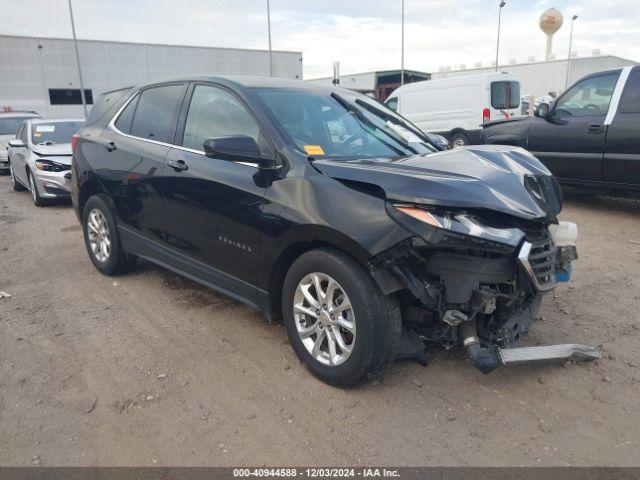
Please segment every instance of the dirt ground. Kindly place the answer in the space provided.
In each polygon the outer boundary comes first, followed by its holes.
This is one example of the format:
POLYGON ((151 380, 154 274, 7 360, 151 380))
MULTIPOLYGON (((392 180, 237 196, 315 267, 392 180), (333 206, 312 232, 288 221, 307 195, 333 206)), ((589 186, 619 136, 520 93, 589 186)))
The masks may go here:
POLYGON ((639 352, 640 328, 640 201, 570 194, 561 217, 579 224, 579 256, 572 283, 560 286, 544 300, 543 320, 536 324, 524 344, 531 345, 570 342, 604 345, 604 358, 595 363, 514 367, 483 375, 469 365, 461 352, 429 348, 430 365, 426 368, 410 362, 396 363, 381 381, 347 391, 329 387, 314 379, 293 355, 282 326, 268 326, 258 312, 143 261, 135 272, 116 278, 103 277, 91 266, 82 239, 80 227, 69 204, 36 209, 27 193, 13 193, 8 177, 0 177, 0 289, 13 295, 0 301, 0 465, 275 465, 394 465, 398 466, 453 465, 640 465, 640 356, 639 352))

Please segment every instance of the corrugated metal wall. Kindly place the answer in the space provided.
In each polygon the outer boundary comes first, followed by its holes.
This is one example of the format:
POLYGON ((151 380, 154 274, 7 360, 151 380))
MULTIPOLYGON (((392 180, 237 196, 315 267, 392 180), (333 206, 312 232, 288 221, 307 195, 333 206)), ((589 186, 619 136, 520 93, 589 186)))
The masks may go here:
MULTIPOLYGON (((94 100, 102 92, 159 78, 190 74, 214 74, 269 75, 269 51, 142 44, 78 40, 85 89, 92 89, 94 100)), ((10 36, 0 36, 0 109, 4 106, 20 109, 35 110, 49 117, 83 116, 82 105, 50 105, 48 88, 79 88, 78 76, 72 40, 10 36)), ((273 51, 274 76, 288 78, 302 78, 302 55, 298 52, 273 51)))
MULTIPOLYGON (((544 61, 532 63, 509 65, 501 65, 500 70, 504 72, 519 74, 522 95, 533 95, 537 97, 545 96, 552 91, 559 93, 564 90, 567 70, 567 64, 566 60, 544 61)), ((572 59, 569 81, 569 86, 586 75, 597 72, 637 64, 635 62, 613 56, 576 57, 572 59)), ((447 78, 464 75, 475 75, 495 71, 494 67, 453 71, 432 73, 432 79, 447 78)))

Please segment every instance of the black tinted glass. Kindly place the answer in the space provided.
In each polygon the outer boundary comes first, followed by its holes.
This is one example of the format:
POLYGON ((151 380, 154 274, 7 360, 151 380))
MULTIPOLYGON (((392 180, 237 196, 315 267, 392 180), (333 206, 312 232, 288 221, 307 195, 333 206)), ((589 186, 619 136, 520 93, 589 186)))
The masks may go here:
POLYGON ((640 69, 634 69, 630 74, 620 101, 620 113, 640 113, 640 69))
MULTIPOLYGON (((50 105, 82 105, 82 98, 80 89, 49 89, 50 105)), ((93 98, 91 89, 85 89, 85 99, 87 104, 93 104, 93 98)))
POLYGON ((135 111, 138 103, 139 95, 137 95, 134 99, 129 102, 116 121, 115 125, 117 129, 124 133, 131 134, 131 127, 135 111))
POLYGON ((256 122, 240 101, 230 93, 220 88, 204 85, 197 85, 194 90, 186 121, 182 145, 186 147, 198 150, 203 150, 203 143, 208 138, 215 137, 245 135, 252 138, 258 142, 260 130, 256 122))
POLYGON ((87 125, 95 123, 98 120, 118 102, 130 89, 123 89, 117 91, 106 93, 100 96, 96 105, 92 108, 87 117, 86 123, 87 125))
POLYGON ((169 142, 169 135, 173 127, 173 120, 180 95, 182 91, 182 85, 168 85, 170 86, 155 87, 144 90, 140 96, 131 127, 131 134, 140 137, 165 142, 169 142))

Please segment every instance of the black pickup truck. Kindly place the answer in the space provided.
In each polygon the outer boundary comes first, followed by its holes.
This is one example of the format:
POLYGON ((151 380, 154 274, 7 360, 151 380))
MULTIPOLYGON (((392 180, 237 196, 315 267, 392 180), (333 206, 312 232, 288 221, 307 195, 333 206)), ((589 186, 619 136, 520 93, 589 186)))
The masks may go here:
POLYGON ((640 191, 640 66, 632 66, 588 75, 577 82, 550 105, 543 104, 538 108, 534 117, 524 117, 485 124, 483 130, 483 143, 521 146, 530 151, 546 165, 561 183, 568 184, 640 191))

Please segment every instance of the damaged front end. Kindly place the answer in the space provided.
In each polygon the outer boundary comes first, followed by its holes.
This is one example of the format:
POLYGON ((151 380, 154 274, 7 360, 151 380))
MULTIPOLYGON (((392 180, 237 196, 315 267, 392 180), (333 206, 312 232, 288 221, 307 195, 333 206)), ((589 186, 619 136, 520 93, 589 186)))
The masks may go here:
POLYGON ((577 232, 575 225, 568 222, 556 222, 555 213, 545 218, 532 220, 484 211, 449 210, 421 205, 390 202, 387 207, 390 216, 412 233, 411 237, 372 259, 369 266, 375 278, 386 293, 396 292, 402 304, 405 329, 399 358, 414 358, 426 364, 423 340, 436 342, 447 348, 464 346, 472 364, 485 373, 506 364, 569 358, 580 360, 599 358, 600 349, 571 344, 542 347, 516 348, 522 335, 526 334, 538 317, 543 294, 555 287, 559 281, 569 281, 572 261, 577 258, 575 243, 577 232))

